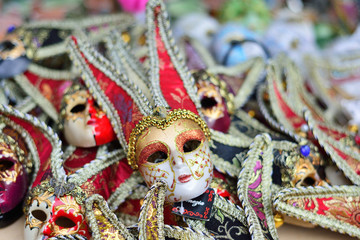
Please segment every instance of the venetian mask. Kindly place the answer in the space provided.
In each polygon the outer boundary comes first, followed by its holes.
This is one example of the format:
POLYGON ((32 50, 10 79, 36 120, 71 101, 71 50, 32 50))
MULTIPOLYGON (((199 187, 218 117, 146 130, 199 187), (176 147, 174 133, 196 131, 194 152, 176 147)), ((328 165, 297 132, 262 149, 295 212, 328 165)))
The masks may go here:
POLYGON ((200 13, 191 13, 179 18, 174 25, 173 29, 175 38, 179 39, 184 36, 187 36, 195 39, 202 43, 208 49, 210 46, 213 35, 218 29, 220 25, 219 24, 216 19, 206 14, 200 13), (193 24, 196 22, 198 24, 193 24))
POLYGON ((80 147, 91 147, 107 143, 115 139, 115 134, 109 120, 105 114, 96 103, 91 95, 85 90, 79 89, 71 93, 67 93, 64 97, 62 105, 61 114, 63 119, 64 135, 69 144, 80 147))
POLYGON ((189 119, 179 119, 174 121, 166 129, 160 129, 156 127, 150 127, 143 131, 136 143, 135 155, 139 170, 148 186, 152 186, 156 180, 163 179, 167 184, 167 190, 166 197, 168 201, 175 202, 188 200, 196 197, 204 193, 209 186, 213 175, 213 165, 210 159, 209 143, 201 127, 196 123, 189 119))
POLYGON ((300 157, 295 166, 295 170, 294 175, 292 181, 293 186, 297 187, 304 186, 320 186, 324 184, 323 180, 320 178, 313 164, 310 160, 311 159, 307 158, 300 157))
POLYGON ((233 66, 240 63, 252 58, 260 56, 266 59, 267 57, 267 52, 263 45, 258 41, 258 36, 253 32, 248 29, 232 23, 230 23, 225 25, 216 33, 212 42, 211 49, 218 63, 227 66, 233 66))
POLYGON ((23 72, 27 69, 30 62, 25 53, 26 53, 24 45, 20 39, 19 39, 15 33, 7 34, 0 43, 0 78, 9 78, 14 76, 23 72))
POLYGON ((198 90, 197 94, 200 100, 201 106, 201 110, 204 115, 207 125, 212 129, 226 133, 230 127, 231 121, 226 102, 221 93, 227 92, 225 89, 212 83, 214 82, 207 81, 210 79, 216 79, 215 76, 209 74, 203 71, 198 71, 193 74, 194 78, 197 80, 196 85, 198 90))
POLYGON ((16 142, 9 137, 1 134, 0 137, 0 214, 6 213, 10 211, 16 207, 22 200, 26 193, 28 184, 28 175, 22 163, 24 156, 23 152, 16 146, 16 142))
POLYGON ((28 202, 28 209, 26 213, 25 232, 25 240, 46 239, 59 235, 68 235, 77 233, 86 237, 90 237, 88 226, 85 220, 84 208, 79 204, 76 201, 73 196, 69 195, 58 197, 52 192, 44 191, 43 192, 31 198, 28 202))

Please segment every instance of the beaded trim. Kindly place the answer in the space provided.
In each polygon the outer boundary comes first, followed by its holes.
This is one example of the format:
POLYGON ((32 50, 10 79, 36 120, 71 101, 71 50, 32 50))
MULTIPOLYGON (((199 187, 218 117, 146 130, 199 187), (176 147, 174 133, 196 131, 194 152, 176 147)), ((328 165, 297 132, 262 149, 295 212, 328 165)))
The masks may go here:
MULTIPOLYGON (((301 142, 305 140, 305 139, 296 134, 292 131, 291 131, 286 128, 280 123, 273 118, 271 114, 270 115, 271 110, 269 110, 264 101, 263 96, 266 90, 266 86, 265 85, 261 85, 258 89, 257 94, 257 100, 261 112, 267 121, 271 126, 288 135, 292 138, 298 142, 301 142)), ((278 111, 281 112, 275 105, 275 109, 271 109, 274 111, 278 111)), ((271 95, 269 92, 269 96, 271 95)), ((272 101, 271 98, 270 101, 272 101)))
POLYGON ((278 239, 278 237, 275 226, 272 210, 272 203, 270 187, 272 181, 271 177, 272 171, 273 150, 270 136, 267 134, 263 134, 255 137, 254 141, 251 145, 248 154, 248 156, 244 163, 244 167, 239 175, 237 184, 238 188, 239 199, 240 199, 244 208, 250 233, 251 233, 253 239, 267 239, 266 234, 268 230, 273 239, 278 239), (258 170, 260 171, 258 178, 260 178, 259 186, 249 187, 259 180, 255 178, 258 170), (257 211, 263 212, 265 215, 265 219, 261 219, 257 213, 257 211), (256 192, 260 197, 249 196, 249 192, 256 192), (265 227, 267 224, 267 229, 263 229, 261 222, 266 222, 265 227), (260 169, 257 165, 260 162, 262 166, 260 169), (255 171, 255 167, 259 169, 255 171))
POLYGON ((214 238, 209 234, 205 232, 197 230, 197 229, 184 228, 179 226, 175 226, 165 225, 164 228, 165 232, 165 236, 169 238, 180 239, 178 240, 187 239, 207 240, 214 240, 214 238))
POLYGON ((239 221, 245 226, 247 226, 248 225, 246 221, 245 212, 241 207, 232 203, 228 200, 216 194, 214 200, 214 204, 213 206, 225 212, 231 216, 235 218, 239 221))
POLYGON ((303 108, 305 103, 307 107, 311 107, 311 110, 324 121, 329 121, 330 119, 325 118, 325 113, 320 108, 316 102, 314 95, 310 94, 305 88, 304 78, 302 77, 298 67, 296 67, 295 63, 290 60, 289 58, 284 55, 279 55, 279 61, 283 64, 285 69, 287 70, 287 74, 286 83, 288 95, 291 97, 291 101, 287 101, 292 107, 294 109, 299 113, 301 112, 303 108))
MULTIPOLYGON (((360 162, 360 154, 350 148, 345 144, 339 141, 337 141, 327 135, 317 128, 316 122, 309 111, 304 111, 304 117, 307 123, 313 134, 317 139, 319 143, 330 156, 331 158, 336 164, 345 174, 352 182, 358 185, 360 184, 360 177, 348 164, 334 149, 331 145, 341 150, 346 154, 360 162)), ((336 128, 336 131, 345 133, 337 128, 336 128)))
POLYGON ((167 113, 166 117, 164 118, 157 117, 151 116, 144 117, 135 127, 132 131, 130 135, 129 142, 128 154, 127 156, 129 165, 134 169, 137 169, 138 167, 135 156, 135 149, 137 140, 145 130, 151 127, 155 127, 159 129, 165 129, 171 125, 176 121, 180 119, 188 119, 193 121, 198 124, 204 133, 206 138, 210 141, 210 131, 206 124, 204 120, 202 120, 199 116, 192 112, 188 110, 182 109, 176 109, 167 113))
MULTIPOLYGON (((265 64, 263 59, 261 58, 256 58, 250 68, 249 72, 248 72, 245 80, 241 87, 236 94, 234 100, 234 107, 235 109, 239 109, 244 106, 245 102, 246 103, 250 96, 254 91, 259 82, 263 79, 263 75, 265 64)), ((241 68, 240 67, 239 64, 237 67, 241 68)), ((239 73, 241 72, 237 72, 237 76, 239 73)), ((243 64, 242 62, 241 65, 243 64)))
POLYGON ((28 96, 23 99, 23 100, 16 104, 15 108, 19 110, 21 112, 27 113, 29 112, 36 107, 36 104, 30 96, 28 96))
MULTIPOLYGON (((127 179, 112 193, 107 201, 109 205, 110 209, 115 210, 117 209, 119 205, 125 201, 125 199, 132 195, 135 190, 138 189, 140 183, 144 181, 142 177, 139 173, 140 172, 135 172, 127 179)), ((142 195, 145 196, 145 195, 146 194, 142 195)), ((148 190, 147 188, 146 191, 148 190)))
POLYGON ((260 132, 264 132, 268 133, 272 136, 279 136, 279 134, 277 132, 273 131, 265 126, 255 118, 249 116, 249 114, 244 111, 238 108, 234 115, 238 118, 240 119, 252 128, 257 130, 260 132))
POLYGON ((150 70, 150 78, 152 86, 151 90, 154 97, 156 107, 169 107, 161 92, 159 81, 159 60, 156 45, 156 26, 155 22, 157 21, 160 35, 163 42, 164 42, 165 48, 169 56, 174 67, 177 71, 184 84, 184 86, 190 98, 195 105, 200 116, 204 118, 201 111, 201 105, 197 95, 197 91, 195 81, 190 72, 187 68, 184 60, 179 53, 179 48, 175 45, 175 41, 172 36, 172 32, 170 28, 169 18, 162 1, 158 0, 153 0, 148 3, 146 12, 147 30, 147 39, 150 62, 151 69, 150 70), (160 9, 157 18, 155 18, 155 10, 158 6, 160 9))
POLYGON ((237 134, 237 135, 228 134, 218 131, 211 129, 210 129, 212 140, 213 140, 225 145, 235 147, 240 147, 244 148, 248 147, 251 143, 252 142, 252 138, 249 137, 244 134, 238 133, 237 134))
POLYGON ((32 98, 37 104, 41 106, 41 107, 53 120, 57 121, 58 119, 58 113, 55 108, 50 101, 43 96, 36 87, 29 82, 27 78, 24 74, 22 74, 14 76, 14 80, 18 83, 27 94, 32 97, 32 98))
POLYGON ((213 163, 215 168, 219 171, 223 173, 225 173, 232 177, 237 177, 241 170, 240 168, 234 165, 215 154, 211 152, 211 159, 213 163))
POLYGON ((106 219, 110 222, 111 225, 106 227, 114 227, 123 238, 129 240, 135 240, 135 239, 126 227, 116 216, 109 208, 106 202, 103 197, 97 194, 95 194, 86 199, 85 205, 86 213, 86 218, 88 219, 88 223, 92 231, 92 236, 95 240, 99 240, 104 239, 104 237, 99 228, 99 223, 95 216, 94 208, 98 208, 106 219))
POLYGON ((98 53, 82 38, 77 39, 78 44, 71 40, 68 42, 70 58, 74 61, 76 67, 80 73, 88 88, 91 94, 95 98, 97 102, 107 115, 113 126, 119 141, 124 150, 127 151, 128 147, 122 128, 121 120, 114 107, 106 95, 101 89, 91 70, 82 56, 82 54, 101 71, 105 74, 120 87, 126 91, 132 98, 143 115, 149 115, 152 113, 150 103, 142 93, 138 87, 131 82, 125 75, 116 70, 114 66, 106 59, 98 53))
POLYGON ((301 219, 318 225, 324 228, 328 228, 333 231, 349 234, 351 236, 360 238, 359 228, 355 226, 339 220, 331 219, 323 215, 314 213, 291 205, 287 203, 288 200, 295 199, 301 199, 307 197, 319 198, 336 197, 345 197, 343 196, 352 197, 358 197, 360 191, 359 187, 355 186, 334 186, 330 187, 310 187, 290 188, 281 190, 274 198, 274 208, 278 211, 287 215, 301 219))
MULTIPOLYGON (((28 31, 30 32, 37 29, 42 28, 56 29, 73 31, 74 32, 79 29, 89 29, 92 27, 98 27, 96 31, 93 32, 89 31, 88 37, 93 40, 99 39, 106 32, 110 29, 114 27, 124 29, 128 27, 133 24, 134 20, 132 16, 128 14, 121 13, 111 15, 96 17, 93 16, 91 17, 80 19, 75 19, 56 21, 37 21, 26 23, 22 26, 21 25, 20 31, 28 31)), ((37 48, 34 55, 34 59, 42 59, 63 53, 66 51, 66 44, 63 42, 49 46, 37 48)))
MULTIPOLYGON (((117 31, 112 31, 105 39, 106 44, 108 45, 107 49, 109 49, 109 55, 111 59, 116 65, 119 69, 126 68, 127 72, 131 71, 138 79, 138 81, 136 81, 137 85, 141 84, 146 86, 140 87, 144 94, 150 94, 150 82, 147 77, 144 68, 131 52, 130 46, 123 41, 121 34, 121 32, 117 31)), ((150 95, 146 97, 150 99, 152 98, 150 95)))

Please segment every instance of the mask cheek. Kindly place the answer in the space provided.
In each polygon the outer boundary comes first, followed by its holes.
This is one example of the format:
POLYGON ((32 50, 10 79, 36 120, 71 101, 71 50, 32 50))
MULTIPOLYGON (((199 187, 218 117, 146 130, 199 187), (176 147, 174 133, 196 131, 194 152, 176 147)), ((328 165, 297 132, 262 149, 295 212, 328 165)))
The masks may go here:
POLYGON ((168 160, 158 164, 152 164, 146 163, 142 165, 139 166, 139 170, 141 174, 145 180, 146 184, 150 187, 158 180, 162 180, 166 182, 168 186, 168 189, 173 189, 175 185, 175 180, 174 176, 175 176, 174 172, 170 166, 169 161, 170 160, 168 160))
POLYGON ((207 178, 211 175, 213 168, 212 161, 211 163, 210 156, 210 151, 207 142, 204 142, 196 151, 189 153, 186 154, 185 158, 191 170, 194 179, 198 180, 203 177, 207 178))

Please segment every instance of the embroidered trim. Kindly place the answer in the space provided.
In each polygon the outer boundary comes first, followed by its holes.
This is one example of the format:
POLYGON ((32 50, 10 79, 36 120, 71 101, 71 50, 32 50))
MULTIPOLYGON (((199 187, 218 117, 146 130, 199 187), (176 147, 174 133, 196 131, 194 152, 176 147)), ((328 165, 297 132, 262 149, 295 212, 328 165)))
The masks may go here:
POLYGON ((150 189, 145 197, 142 205, 140 211, 139 222, 138 226, 139 232, 139 239, 165 239, 163 210, 165 197, 166 187, 166 183, 158 180, 150 189))
MULTIPOLYGON (((358 174, 349 165, 343 158, 339 156, 339 155, 331 145, 342 151, 349 156, 360 162, 360 153, 355 151, 345 144, 335 140, 327 135, 317 128, 316 122, 309 111, 304 111, 304 117, 307 122, 309 127, 314 135, 318 140, 319 143, 330 156, 331 158, 336 164, 345 174, 352 182, 358 185, 360 184, 360 178, 358 174)), ((344 133, 338 129, 335 130, 344 133)))
POLYGON ((94 50, 86 43, 79 39, 77 40, 81 46, 77 45, 74 41, 70 40, 68 43, 70 50, 71 48, 70 55, 90 91, 98 103, 106 113, 114 127, 114 130, 121 145, 126 152, 129 149, 122 128, 121 120, 114 107, 106 95, 100 88, 92 72, 82 56, 82 52, 87 59, 109 77, 113 81, 130 95, 139 108, 140 111, 145 115, 151 115, 151 110, 150 103, 137 87, 129 81, 125 75, 118 72, 107 60, 94 50))
MULTIPOLYGON (((140 82, 136 81, 137 84, 145 84, 145 86, 140 88, 144 94, 150 94, 150 82, 146 76, 145 69, 135 57, 132 53, 129 45, 125 43, 122 39, 121 33, 118 31, 112 31, 109 36, 107 36, 105 40, 109 50, 109 56, 119 69, 125 68, 132 71, 137 77, 140 82), (122 65, 126 64, 126 66, 122 65)), ((153 97, 147 95, 148 100, 153 97)))
POLYGON ((29 82, 27 78, 24 74, 22 74, 14 76, 14 80, 24 89, 29 96, 31 96, 34 101, 41 106, 44 111, 54 120, 57 121, 58 119, 58 113, 52 103, 47 100, 39 91, 38 89, 29 82))
POLYGON ((295 199, 301 199, 307 197, 319 198, 334 197, 345 197, 343 196, 352 197, 350 196, 358 197, 360 191, 359 187, 355 186, 334 186, 332 187, 306 187, 284 189, 277 194, 274 199, 274 208, 279 211, 293 217, 300 218, 305 221, 312 222, 310 223, 317 224, 324 228, 329 228, 330 230, 348 234, 354 237, 360 237, 359 228, 355 226, 339 220, 331 219, 323 215, 310 212, 291 205, 287 203, 288 200, 295 199))
POLYGON ((225 160, 217 155, 218 154, 211 153, 211 159, 213 163, 215 168, 220 172, 225 173, 232 177, 237 177, 241 170, 242 169, 238 167, 225 160))
MULTIPOLYGON (((305 139, 296 134, 292 131, 291 131, 286 128, 281 124, 274 119, 271 114, 270 115, 271 110, 269 110, 264 101, 263 96, 264 95, 266 90, 266 86, 265 85, 261 85, 258 89, 257 94, 257 101, 259 105, 260 110, 263 115, 269 124, 276 129, 288 135, 298 142, 306 141, 305 140, 305 139)), ((276 109, 272 111, 277 111, 276 109)))
POLYGON ((193 103, 194 103, 201 118, 205 119, 201 111, 201 107, 200 102, 197 96, 197 91, 194 78, 191 75, 186 66, 185 62, 180 55, 177 47, 171 33, 168 15, 165 9, 163 2, 159 0, 154 0, 149 2, 146 13, 147 29, 147 38, 149 55, 151 68, 150 71, 150 78, 152 85, 152 93, 154 97, 155 104, 158 108, 159 106, 168 107, 168 105, 161 91, 159 81, 159 60, 156 45, 156 36, 155 23, 157 20, 160 35, 163 42, 164 42, 165 48, 169 56, 174 67, 178 73, 184 84, 184 86, 193 103), (156 7, 161 7, 156 20, 154 12, 156 7))
POLYGON ((226 199, 216 194, 215 193, 214 206, 214 207, 221 210, 225 212, 231 216, 235 218, 239 221, 245 226, 247 226, 248 225, 246 221, 245 212, 241 207, 232 203, 226 199))
POLYGON ((272 205, 271 192, 269 191, 272 181, 271 177, 272 171, 273 150, 270 136, 267 134, 263 134, 256 137, 251 145, 249 150, 248 157, 244 163, 244 167, 240 173, 238 179, 238 194, 244 208, 250 233, 252 234, 252 238, 257 239, 267 239, 268 230, 273 239, 278 239, 278 237, 275 226, 272 210, 272 205), (261 216, 262 212, 265 216, 261 216), (252 192, 255 195, 251 195, 252 192))
MULTIPOLYGON (((126 227, 116 216, 113 212, 109 209, 107 204, 103 197, 97 194, 94 194, 86 200, 85 206, 86 212, 86 218, 88 219, 88 223, 92 231, 92 237, 96 240, 105 239, 99 228, 100 223, 96 218, 94 209, 99 209, 102 214, 111 225, 106 227, 114 227, 121 236, 117 236, 129 240, 135 240, 135 239, 126 227)), ((109 224, 103 223, 107 225, 109 224)))
POLYGON ((248 147, 251 143, 252 142, 252 138, 250 138, 244 134, 237 133, 239 134, 235 136, 211 129, 210 129, 212 140, 216 141, 225 145, 226 145, 234 147, 240 147, 244 148, 248 147))

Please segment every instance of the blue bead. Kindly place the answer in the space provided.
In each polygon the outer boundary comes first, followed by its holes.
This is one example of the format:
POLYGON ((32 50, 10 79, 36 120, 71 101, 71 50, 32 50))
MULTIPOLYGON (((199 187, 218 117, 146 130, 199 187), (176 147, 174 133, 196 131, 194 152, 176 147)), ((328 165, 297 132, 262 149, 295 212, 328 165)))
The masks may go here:
POLYGON ((7 33, 11 33, 16 29, 15 25, 12 25, 8 27, 7 32, 7 33))
POLYGON ((305 157, 309 156, 310 152, 310 147, 308 145, 304 145, 300 147, 300 153, 305 157))

